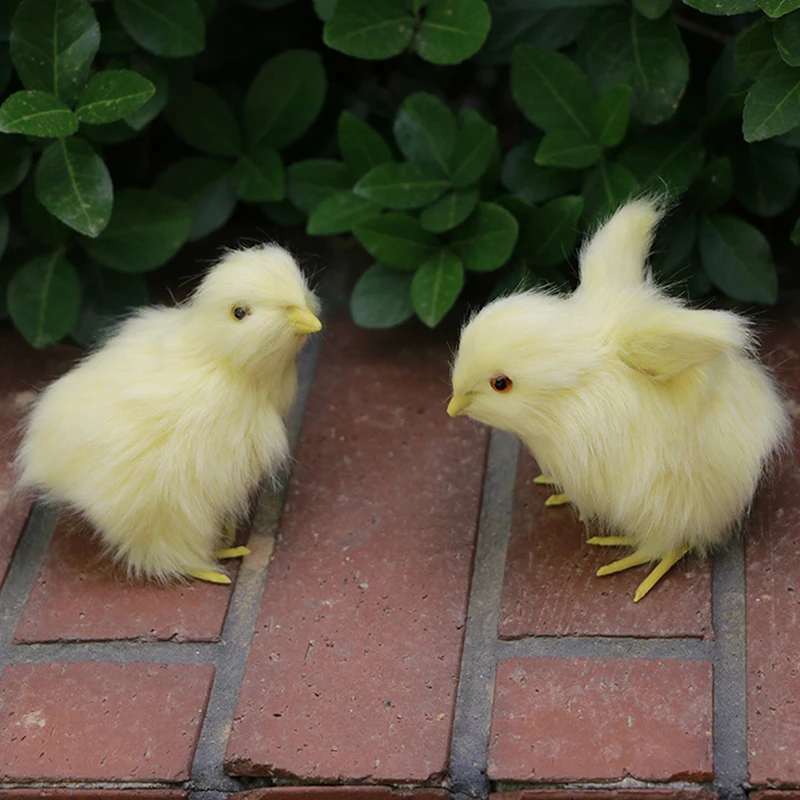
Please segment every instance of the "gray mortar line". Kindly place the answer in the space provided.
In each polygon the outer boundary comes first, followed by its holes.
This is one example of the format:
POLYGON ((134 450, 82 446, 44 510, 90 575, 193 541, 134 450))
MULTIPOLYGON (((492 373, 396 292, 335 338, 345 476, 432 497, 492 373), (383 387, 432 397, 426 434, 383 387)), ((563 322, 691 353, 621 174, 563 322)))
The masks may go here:
POLYGON ((715 784, 720 800, 742 800, 746 797, 747 765, 747 693, 744 541, 738 537, 728 549, 716 555, 713 566, 713 597, 712 614, 716 648, 714 664, 713 736, 715 784))
POLYGON ((488 797, 489 789, 487 762, 495 679, 497 632, 508 542, 509 538, 518 449, 518 442, 507 434, 492 429, 488 450, 465 635, 452 732, 449 770, 451 791, 455 800, 483 800, 488 797))
POLYGON ((566 635, 562 636, 535 636, 509 641, 499 641, 495 649, 499 659, 520 658, 572 658, 601 659, 616 658, 651 659, 712 660, 715 652, 715 642, 689 638, 652 638, 566 635))

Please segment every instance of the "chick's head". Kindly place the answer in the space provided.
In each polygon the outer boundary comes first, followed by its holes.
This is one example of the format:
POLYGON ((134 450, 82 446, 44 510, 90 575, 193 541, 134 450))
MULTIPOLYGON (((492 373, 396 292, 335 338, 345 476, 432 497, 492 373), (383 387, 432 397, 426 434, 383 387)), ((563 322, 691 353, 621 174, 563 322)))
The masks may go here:
POLYGON ((554 398, 575 386, 594 365, 597 349, 586 345, 588 332, 573 320, 569 299, 540 292, 528 292, 499 299, 489 304, 471 319, 463 330, 452 373, 453 396, 447 410, 450 417, 465 414, 484 423, 516 433, 519 420, 534 418, 552 405, 554 398))
POLYGON ((208 273, 189 301, 188 308, 193 318, 195 335, 201 345, 210 353, 239 370, 261 372, 294 357, 310 334, 320 330, 319 301, 309 287, 303 274, 291 254, 277 245, 266 244, 260 246, 228 252, 208 273))

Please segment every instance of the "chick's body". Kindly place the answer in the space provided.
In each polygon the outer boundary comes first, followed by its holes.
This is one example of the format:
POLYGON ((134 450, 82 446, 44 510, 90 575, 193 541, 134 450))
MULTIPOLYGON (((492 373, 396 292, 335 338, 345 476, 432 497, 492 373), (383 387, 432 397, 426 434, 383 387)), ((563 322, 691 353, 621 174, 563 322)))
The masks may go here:
POLYGON ((245 514, 251 494, 264 475, 274 474, 289 454, 284 421, 296 389, 295 357, 308 333, 319 328, 317 302, 292 258, 280 248, 269 246, 231 253, 209 273, 194 296, 183 307, 146 309, 124 323, 109 341, 42 393, 31 415, 18 457, 22 485, 32 485, 82 511, 100 532, 105 544, 137 575, 159 579, 190 575, 225 583, 214 554, 224 531, 245 514))
POLYGON ((581 285, 572 295, 561 297, 532 292, 496 300, 477 315, 464 330, 453 374, 454 396, 449 413, 464 413, 518 435, 584 518, 613 535, 590 539, 590 543, 633 546, 634 554, 602 569, 601 575, 650 561, 662 562, 636 594, 639 600, 688 549, 703 553, 724 540, 748 508, 766 463, 788 435, 788 416, 770 375, 752 355, 752 339, 746 320, 730 312, 689 309, 657 288, 644 267, 651 236, 660 212, 650 203, 638 200, 621 209, 584 248, 581 255, 581 285), (500 393, 491 384, 499 374, 508 378, 512 387, 500 393))

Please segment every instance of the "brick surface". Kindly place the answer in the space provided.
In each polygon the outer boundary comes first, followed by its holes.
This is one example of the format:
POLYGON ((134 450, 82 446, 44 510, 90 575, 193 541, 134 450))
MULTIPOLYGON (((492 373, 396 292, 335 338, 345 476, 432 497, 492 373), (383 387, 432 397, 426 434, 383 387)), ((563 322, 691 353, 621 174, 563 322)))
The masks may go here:
MULTIPOLYGON (((747 634, 747 663, 749 780, 753 785, 778 784, 800 785, 800 659, 800 486, 800 439, 796 433, 793 454, 785 458, 754 507, 746 548, 747 634)), ((767 342, 770 359, 777 367, 779 378, 784 385, 790 410, 796 421, 800 414, 800 330, 792 326, 785 326, 771 335, 767 342)))
POLYGON ((759 790, 752 792, 748 795, 749 800, 800 800, 800 790, 759 790))
POLYGON ((443 789, 399 789, 383 786, 288 786, 286 787, 270 787, 231 794, 228 800, 351 800, 420 800, 450 800, 451 794, 443 789))
MULTIPOLYGON (((217 641, 220 636, 233 587, 196 581, 166 586, 129 580, 124 571, 103 553, 90 525, 76 517, 62 514, 44 564, 38 576, 15 634, 16 643, 59 641, 133 639, 140 640, 217 641)), ((238 561, 227 561, 226 570, 233 579, 238 569, 238 561)))
POLYGON ((493 793, 489 795, 490 800, 667 800, 716 800, 717 796, 716 792, 700 789, 690 789, 666 788, 664 789, 611 789, 607 790, 597 789, 576 790, 572 789, 531 789, 516 791, 493 793))
POLYGON ((2 355, 2 368, 0 372, 0 587, 3 582, 18 539, 28 515, 33 500, 30 495, 16 491, 12 463, 19 441, 19 425, 36 392, 67 369, 78 353, 77 349, 64 346, 52 347, 37 351, 29 345, 17 334, 10 331, 0 331, 0 351, 2 355))
POLYGON ((641 603, 633 604, 633 593, 650 568, 640 567, 607 577, 595 576, 599 567, 631 551, 587 545, 585 540, 590 535, 572 507, 544 507, 544 501, 553 489, 532 484, 533 477, 541 473, 532 456, 521 447, 516 480, 511 532, 504 583, 499 630, 501 638, 512 639, 532 635, 593 635, 654 637, 685 636, 711 638, 711 567, 695 558, 685 559, 670 571, 641 603))
POLYGON ((10 798, 14 800, 34 800, 50 798, 76 798, 76 800, 186 800, 189 796, 187 791, 175 789, 126 789, 122 790, 106 789, 42 788, 20 788, 0 790, 0 798, 10 798))
POLYGON ((712 777, 712 664, 698 661, 663 661, 639 659, 582 660, 578 659, 508 659, 498 664, 489 754, 489 777, 496 780, 545 781, 619 780, 628 776, 642 780, 706 781, 712 777))
POLYGON ((213 679, 213 666, 90 663, 52 664, 6 666, 0 682, 0 779, 7 781, 59 781, 70 780, 179 782, 187 779, 213 679))
POLYGON ((275 559, 270 572, 226 756, 226 769, 233 774, 291 776, 319 782, 425 781, 445 773, 487 441, 486 429, 445 416, 449 390, 446 349, 406 343, 401 332, 384 336, 365 333, 341 318, 329 325, 304 423, 275 559))

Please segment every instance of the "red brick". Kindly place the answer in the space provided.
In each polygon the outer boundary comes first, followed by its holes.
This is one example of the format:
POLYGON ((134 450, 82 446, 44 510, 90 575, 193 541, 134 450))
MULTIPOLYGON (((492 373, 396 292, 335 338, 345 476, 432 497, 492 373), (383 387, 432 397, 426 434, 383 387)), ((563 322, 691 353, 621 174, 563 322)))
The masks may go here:
POLYGON ((449 742, 487 440, 486 429, 445 416, 448 391, 447 351, 440 347, 407 345, 398 333, 381 337, 357 329, 340 319, 329 326, 305 418, 276 554, 270 572, 226 756, 226 769, 233 774, 290 776, 308 780, 421 782, 446 772, 449 742))
POLYGON ((0 778, 7 781, 154 781, 179 782, 187 779, 212 683, 213 666, 149 664, 59 663, 7 666, 0 680, 0 750, 3 754, 0 778))
POLYGON ((231 794, 228 800, 347 800, 351 799, 356 800, 450 800, 450 793, 443 789, 399 789, 383 786, 286 786, 264 788, 231 794))
POLYGON ((489 775, 491 779, 528 781, 619 780, 628 776, 642 780, 704 781, 712 778, 712 666, 708 662, 634 659, 583 660, 579 659, 510 659, 499 662, 489 752, 489 775))
POLYGON ((27 518, 32 502, 31 495, 14 490, 15 478, 12 465, 19 441, 20 423, 37 390, 66 370, 79 352, 74 348, 62 346, 36 350, 22 340, 20 336, 10 331, 1 331, 0 336, 0 350, 3 354, 3 364, 0 373, 0 587, 3 582, 20 534, 27 518))
POLYGON ((187 791, 175 789, 156 790, 152 789, 101 789, 47 788, 21 788, 0 790, 0 798, 11 798, 11 800, 36 800, 50 798, 76 798, 76 800, 186 800, 189 796, 187 791))
MULTIPOLYGON (((800 467, 797 456, 800 451, 800 441, 796 433, 793 454, 783 460, 780 470, 770 477, 768 488, 755 505, 746 545, 748 742, 750 782, 755 785, 800 784, 800 706, 797 701, 800 694, 800 552, 800 467)), ((787 393, 787 401, 795 419, 800 415, 800 330, 784 326, 767 340, 771 360, 778 365, 778 373, 787 393)))
MULTIPOLYGON (((141 640, 216 641, 220 637, 231 594, 231 587, 195 581, 167 586, 130 580, 123 570, 104 554, 90 526, 76 517, 62 514, 44 564, 38 576, 15 634, 15 643, 59 641, 136 639, 141 640)), ((233 578, 238 568, 236 561, 228 561, 226 570, 233 578)))
POLYGON ((522 447, 519 457, 510 537, 503 592, 499 630, 501 638, 510 639, 533 635, 595 635, 657 637, 686 636, 711 638, 711 566, 694 558, 685 559, 669 572, 646 598, 637 604, 633 603, 633 593, 650 568, 640 567, 607 577, 596 577, 597 568, 620 557, 621 549, 592 546, 586 543, 587 531, 572 507, 544 507, 544 501, 553 489, 532 485, 532 480, 540 471, 531 455, 522 447))
POLYGON ((660 800, 668 798, 672 800, 716 800, 717 794, 711 791, 700 789, 686 789, 666 788, 664 789, 587 789, 583 790, 565 789, 529 789, 517 791, 494 793, 489 795, 490 800, 660 800))
POLYGON ((788 789, 790 790, 762 790, 751 792, 748 796, 749 800, 800 800, 800 791, 788 789))

